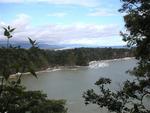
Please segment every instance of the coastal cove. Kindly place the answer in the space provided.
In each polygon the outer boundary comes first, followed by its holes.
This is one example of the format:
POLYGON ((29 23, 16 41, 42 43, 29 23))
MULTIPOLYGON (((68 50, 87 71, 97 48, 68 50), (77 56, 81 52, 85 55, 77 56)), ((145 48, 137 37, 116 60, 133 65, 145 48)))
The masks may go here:
POLYGON ((0 26, 1 24, 0 33, 0 113, 150 113, 150 0, 67 0, 0 0, 0 26))
POLYGON ((93 61, 89 63, 90 65, 88 66, 72 67, 73 68, 61 67, 53 69, 48 69, 37 73, 38 77, 38 79, 37 79, 32 76, 30 76, 26 75, 22 76, 22 84, 27 87, 28 90, 40 90, 47 94, 49 99, 64 99, 67 101, 68 113, 99 113, 99 112, 103 113, 107 113, 107 111, 103 109, 99 109, 98 106, 94 105, 89 105, 87 108, 84 103, 84 99, 82 97, 83 92, 91 88, 97 89, 94 85, 95 82, 101 77, 107 77, 111 79, 112 79, 112 83, 109 87, 114 90, 120 89, 122 85, 121 83, 127 79, 132 80, 135 78, 126 73, 127 70, 131 69, 135 66, 136 66, 137 61, 133 58, 122 58, 124 59, 107 60, 97 61, 93 61))
MULTIPOLYGON (((92 69, 93 68, 107 67, 108 65, 108 63, 116 61, 122 61, 127 60, 134 59, 134 57, 127 57, 123 58, 113 59, 106 60, 92 61, 91 60, 88 64, 88 66, 80 66, 76 65, 72 66, 59 66, 49 67, 46 69, 34 72, 37 74, 41 74, 47 72, 48 73, 49 72, 53 72, 63 70, 77 70, 79 68, 83 67, 87 67, 92 69)), ((13 79, 14 77, 14 79, 20 74, 22 73, 18 73, 10 75, 10 79, 13 79)), ((32 73, 28 72, 24 72, 24 73, 21 74, 23 75, 29 75, 32 73)))

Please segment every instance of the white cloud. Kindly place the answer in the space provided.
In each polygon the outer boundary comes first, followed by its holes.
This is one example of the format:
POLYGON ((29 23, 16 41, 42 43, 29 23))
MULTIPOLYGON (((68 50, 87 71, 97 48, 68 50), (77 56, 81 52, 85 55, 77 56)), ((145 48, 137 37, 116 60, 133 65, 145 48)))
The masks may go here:
MULTIPOLYGON (((32 27, 30 24, 30 18, 29 16, 24 14, 19 14, 15 20, 9 23, 12 27, 16 27, 16 31, 15 31, 13 39, 10 40, 21 41, 26 41, 27 39, 27 37, 32 37, 31 38, 36 40, 39 42, 51 44, 87 44, 92 45, 97 44, 95 45, 102 44, 100 45, 105 44, 105 45, 109 43, 109 44, 111 43, 112 45, 116 43, 116 42, 113 42, 113 40, 117 41, 119 34, 119 26, 114 24, 109 25, 105 25, 87 24, 81 24, 63 25, 57 25, 51 24, 47 25, 43 25, 36 27, 32 27), (111 38, 114 37, 114 39, 111 38)), ((4 25, 6 25, 7 24, 1 21, 1 26, 4 25)), ((2 37, 2 31, 1 29, 1 33, 0 37, 2 37)), ((120 43, 120 41, 117 42, 118 43, 120 43)))
MULTIPOLYGON (((1 27, 5 27, 9 25, 10 25, 14 28, 16 28, 15 33, 15 34, 19 33, 24 34, 21 32, 26 31, 26 28, 27 30, 30 26, 30 18, 31 20, 30 16, 27 15, 22 13, 22 14, 17 15, 16 18, 16 19, 9 23, 3 22, 5 21, 0 20, 0 25, 1 27)), ((2 33, 3 31, 3 29, 0 29, 0 36, 3 37, 2 33)))
POLYGON ((99 5, 99 3, 100 5, 99 0, 0 0, 0 3, 28 3, 32 2, 37 3, 44 3, 45 2, 50 4, 61 5, 77 5, 90 7, 94 7, 99 5))
POLYGON ((67 15, 67 13, 61 12, 55 12, 57 13, 52 13, 48 14, 48 16, 59 17, 63 17, 67 15))
POLYGON ((18 29, 24 29, 22 30, 26 29, 29 25, 31 17, 28 15, 22 13, 22 14, 17 15, 16 18, 16 19, 9 23, 5 23, 4 21, 0 21, 0 26, 6 26, 10 25, 14 27, 17 27, 18 28, 17 32, 18 31, 20 30, 18 29))
POLYGON ((101 8, 95 8, 95 9, 91 11, 88 15, 89 16, 111 16, 118 15, 116 13, 118 12, 113 10, 101 8))
POLYGON ((23 30, 27 28, 30 22, 31 17, 25 14, 19 14, 18 16, 17 14, 17 18, 10 24, 13 26, 18 28, 18 30, 24 29, 23 30))

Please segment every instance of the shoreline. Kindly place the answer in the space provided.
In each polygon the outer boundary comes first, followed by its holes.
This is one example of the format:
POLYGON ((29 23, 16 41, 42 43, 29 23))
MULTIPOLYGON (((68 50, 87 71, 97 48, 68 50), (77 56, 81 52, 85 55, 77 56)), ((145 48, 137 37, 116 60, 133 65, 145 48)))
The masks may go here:
MULTIPOLYGON (((50 69, 50 67, 46 69, 34 72, 36 73, 36 74, 48 72, 53 72, 65 69, 66 70, 77 70, 75 69, 82 67, 86 67, 84 66, 54 66, 56 67, 51 67, 50 69)), ((15 79, 18 75, 18 73, 16 74, 9 75, 11 76, 8 78, 12 79, 15 79)), ((32 73, 28 72, 24 72, 24 73, 21 74, 23 75, 29 75, 32 73)))
POLYGON ((91 61, 88 63, 95 62, 109 62, 116 61, 125 60, 129 60, 134 58, 136 57, 125 57, 123 58, 111 59, 103 60, 99 60, 91 61))
POLYGON ((93 61, 89 62, 89 68, 92 69, 96 69, 101 68, 108 67, 110 62, 122 61, 131 60, 129 59, 134 59, 134 57, 125 57, 123 58, 113 59, 105 60, 101 60, 93 61))
MULTIPOLYGON (((76 66, 78 65, 72 66, 59 66, 51 67, 50 69, 50 67, 44 70, 37 71, 35 72, 36 74, 48 72, 53 72, 61 70, 67 70, 65 69, 69 70, 67 69, 72 70, 77 70, 77 68, 84 67, 89 67, 90 65, 90 64, 98 62, 106 62, 106 63, 114 61, 127 60, 129 60, 134 58, 136 57, 126 57, 122 58, 114 59, 102 60, 90 61, 88 66, 76 66)), ((18 75, 16 74, 12 74, 11 76, 10 74, 10 79, 16 78, 18 75)), ((22 75, 29 75, 32 73, 28 72, 24 72, 26 73, 22 73, 22 75)))

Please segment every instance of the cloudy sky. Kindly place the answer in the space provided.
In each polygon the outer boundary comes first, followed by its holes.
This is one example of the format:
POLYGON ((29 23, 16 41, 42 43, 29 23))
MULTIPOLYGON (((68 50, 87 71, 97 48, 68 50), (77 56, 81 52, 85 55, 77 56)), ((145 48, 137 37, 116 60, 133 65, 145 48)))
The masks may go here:
MULTIPOLYGON (((13 41, 26 41, 28 36, 36 40, 41 43, 61 45, 62 44, 75 44, 93 46, 107 46, 122 45, 126 44, 122 41, 122 37, 119 34, 120 31, 124 29, 124 23, 122 15, 117 11, 121 6, 120 0, 0 0, 0 27, 9 25, 16 28, 14 35, 13 41)), ((1 27, 0 32, 0 40, 3 40, 4 38, 2 35, 3 30, 1 27)))

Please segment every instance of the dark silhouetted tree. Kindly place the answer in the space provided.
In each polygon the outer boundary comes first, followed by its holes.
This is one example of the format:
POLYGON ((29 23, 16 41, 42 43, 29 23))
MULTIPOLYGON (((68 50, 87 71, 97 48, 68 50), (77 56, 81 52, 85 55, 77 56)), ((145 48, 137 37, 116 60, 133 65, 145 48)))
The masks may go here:
POLYGON ((108 88, 107 87, 111 82, 111 80, 107 78, 101 78, 95 83, 99 88, 101 93, 99 94, 95 93, 93 89, 86 91, 83 95, 86 104, 93 103, 93 104, 97 104, 98 106, 107 108, 109 111, 119 113, 150 113, 150 108, 146 107, 145 104, 146 104, 150 105, 150 103, 145 103, 144 99, 150 98, 150 0, 121 0, 123 4, 121 9, 118 11, 123 12, 127 15, 124 16, 126 31, 125 33, 121 32, 122 37, 123 35, 123 40, 127 42, 128 46, 132 46, 136 47, 136 59, 138 59, 138 66, 136 67, 131 71, 128 72, 133 75, 137 78, 133 81, 125 81, 122 90, 116 91, 112 91, 108 88))
MULTIPOLYGON (((66 113, 67 111, 65 107, 65 101, 63 100, 49 100, 46 95, 39 91, 29 91, 22 86, 21 83, 21 77, 24 75, 21 73, 29 71, 34 77, 38 77, 37 76, 33 68, 33 61, 31 60, 31 56, 33 56, 36 48, 38 53, 39 49, 35 47, 36 43, 36 42, 29 39, 31 44, 32 44, 32 49, 27 50, 19 48, 20 47, 13 47, 9 46, 9 38, 13 37, 12 36, 12 32, 16 29, 12 29, 8 26, 7 28, 4 28, 4 36, 6 36, 8 41, 7 42, 7 48, 0 48, 0 113, 66 113), (12 74, 15 74, 16 76, 15 80, 11 79, 12 74), (34 52, 33 50, 34 47, 34 52)), ((37 62, 41 59, 38 59, 38 55, 34 55, 34 58, 38 60, 35 62, 37 62)))

